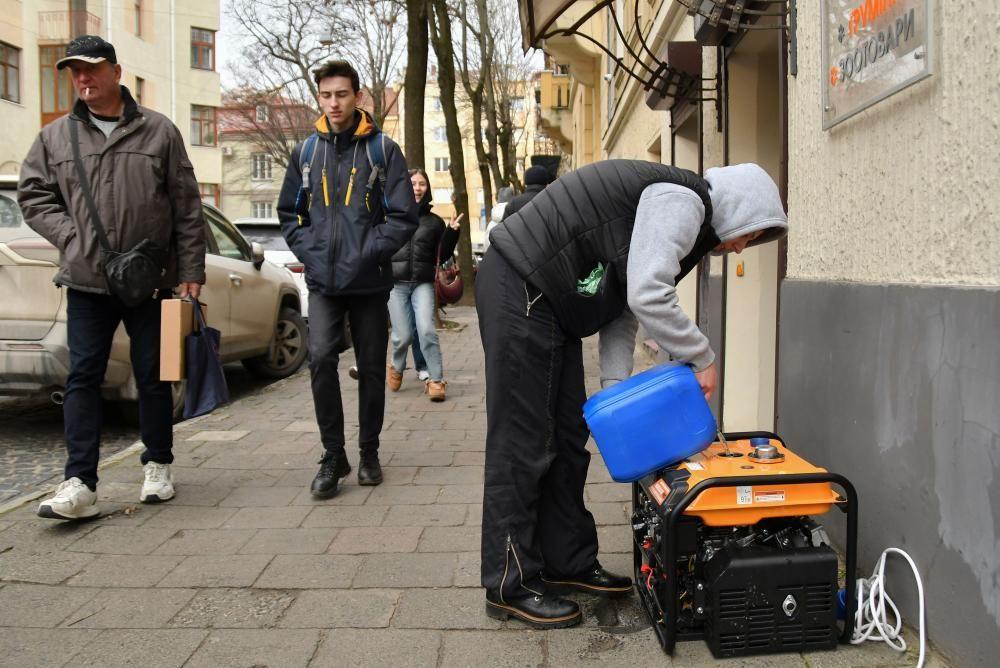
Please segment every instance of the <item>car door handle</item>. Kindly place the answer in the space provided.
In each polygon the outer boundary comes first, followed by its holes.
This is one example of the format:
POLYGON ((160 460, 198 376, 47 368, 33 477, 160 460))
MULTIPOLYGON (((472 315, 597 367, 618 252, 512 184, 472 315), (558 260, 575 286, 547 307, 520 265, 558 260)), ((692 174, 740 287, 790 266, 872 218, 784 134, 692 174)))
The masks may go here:
POLYGON ((236 274, 229 274, 228 277, 233 284, 237 286, 241 286, 242 282, 242 278, 236 274))

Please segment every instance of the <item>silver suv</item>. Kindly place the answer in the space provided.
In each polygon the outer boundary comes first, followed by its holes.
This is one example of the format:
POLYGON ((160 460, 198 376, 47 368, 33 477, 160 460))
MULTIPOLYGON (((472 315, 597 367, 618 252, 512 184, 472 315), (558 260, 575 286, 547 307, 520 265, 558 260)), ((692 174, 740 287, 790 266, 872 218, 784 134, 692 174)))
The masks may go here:
MULTIPOLYGON (((307 333, 298 286, 288 270, 265 261, 263 248, 247 241, 217 208, 203 204, 207 228, 206 284, 200 300, 206 304, 209 324, 221 331, 221 354, 224 362, 241 361, 250 372, 262 378, 277 379, 296 373, 306 358, 307 333)), ((13 176, 0 176, 0 296, 0 396, 49 393, 53 400, 60 403, 69 368, 65 290, 52 283, 59 261, 59 251, 26 225, 16 200, 17 179, 13 176)), ((122 326, 116 333, 101 394, 110 400, 136 400, 137 391, 131 370, 128 339, 122 326)), ((175 384, 175 413, 181 412, 183 398, 183 385, 175 384)))

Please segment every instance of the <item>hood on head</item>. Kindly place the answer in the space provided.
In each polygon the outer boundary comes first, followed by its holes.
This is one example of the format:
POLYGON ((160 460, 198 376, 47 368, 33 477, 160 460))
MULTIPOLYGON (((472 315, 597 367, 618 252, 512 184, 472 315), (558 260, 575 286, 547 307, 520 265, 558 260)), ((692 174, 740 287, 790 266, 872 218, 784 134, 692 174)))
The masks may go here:
POLYGON ((737 165, 708 169, 704 175, 710 186, 710 193, 713 210, 711 224, 721 242, 760 230, 767 230, 747 246, 755 246, 780 238, 787 233, 788 223, 777 186, 772 178, 758 164, 747 163, 737 165))

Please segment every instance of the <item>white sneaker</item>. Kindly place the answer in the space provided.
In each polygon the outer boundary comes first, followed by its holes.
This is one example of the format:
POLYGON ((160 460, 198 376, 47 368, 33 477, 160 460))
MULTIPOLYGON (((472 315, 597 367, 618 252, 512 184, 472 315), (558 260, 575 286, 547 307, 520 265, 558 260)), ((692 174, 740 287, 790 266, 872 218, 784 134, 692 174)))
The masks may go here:
POLYGON ((51 519, 71 520, 92 518, 101 514, 97 505, 97 494, 89 489, 79 478, 73 477, 61 483, 56 489, 54 496, 41 502, 37 510, 38 516, 51 519))
POLYGON ((419 381, 423 382, 429 379, 431 374, 426 370, 419 370, 417 373, 417 377, 419 381))
POLYGON ((144 480, 140 494, 140 503, 158 503, 172 499, 175 493, 172 476, 169 465, 152 462, 147 462, 144 466, 144 480))

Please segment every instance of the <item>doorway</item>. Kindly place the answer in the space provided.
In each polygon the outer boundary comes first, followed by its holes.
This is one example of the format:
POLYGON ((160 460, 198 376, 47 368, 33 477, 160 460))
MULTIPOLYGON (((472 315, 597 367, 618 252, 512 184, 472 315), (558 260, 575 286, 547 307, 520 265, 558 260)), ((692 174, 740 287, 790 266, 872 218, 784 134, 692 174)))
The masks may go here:
MULTIPOLYGON (((728 257, 725 270, 725 372, 723 425, 730 431, 773 430, 775 422, 777 331, 779 283, 785 248, 784 244, 770 243, 728 257)), ((779 185, 779 190, 785 193, 783 159, 787 136, 784 119, 787 112, 785 88, 784 34, 776 30, 752 30, 743 35, 737 44, 726 51, 726 102, 725 161, 728 165, 753 162, 765 169, 779 185)))

